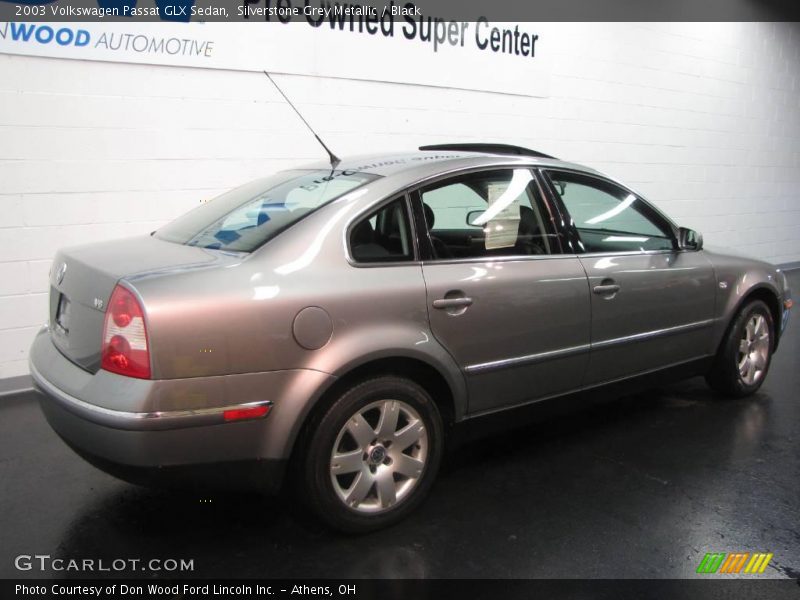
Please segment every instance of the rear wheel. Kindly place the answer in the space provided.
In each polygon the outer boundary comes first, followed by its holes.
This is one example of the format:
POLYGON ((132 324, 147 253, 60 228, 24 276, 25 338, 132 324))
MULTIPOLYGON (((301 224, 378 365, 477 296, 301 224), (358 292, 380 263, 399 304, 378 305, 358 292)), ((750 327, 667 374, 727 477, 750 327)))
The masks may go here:
POLYGON ((434 402, 424 389, 409 379, 392 376, 383 376, 360 383, 342 394, 313 427, 304 462, 303 494, 307 503, 320 518, 336 529, 348 532, 364 532, 387 526, 400 520, 416 508, 428 493, 438 470, 442 455, 443 433, 441 418, 434 402))
POLYGON ((766 304, 759 300, 754 300, 743 307, 737 315, 720 347, 712 368, 706 378, 710 386, 715 390, 726 395, 737 397, 747 396, 758 390, 765 380, 770 365, 774 341, 774 325, 771 313, 766 304))

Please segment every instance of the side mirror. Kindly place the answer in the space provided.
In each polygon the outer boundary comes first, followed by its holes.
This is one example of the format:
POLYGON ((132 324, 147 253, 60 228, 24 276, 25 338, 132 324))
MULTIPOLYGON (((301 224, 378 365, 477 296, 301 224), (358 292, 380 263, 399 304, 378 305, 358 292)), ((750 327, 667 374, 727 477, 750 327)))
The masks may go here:
POLYGON ((703 249, 703 239, 702 234, 691 229, 680 227, 679 230, 679 245, 680 249, 697 251, 703 249))
POLYGON ((483 227, 485 223, 475 223, 485 212, 484 210, 475 210, 467 213, 466 224, 472 227, 483 227))

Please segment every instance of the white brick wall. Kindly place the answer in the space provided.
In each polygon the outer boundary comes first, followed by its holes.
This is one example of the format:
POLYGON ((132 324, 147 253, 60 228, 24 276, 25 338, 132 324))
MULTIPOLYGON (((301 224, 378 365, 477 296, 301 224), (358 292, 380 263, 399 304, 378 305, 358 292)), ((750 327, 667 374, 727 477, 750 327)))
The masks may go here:
MULTIPOLYGON (((551 72, 550 98, 536 98, 419 86, 281 75, 280 82, 327 141, 340 154, 409 149, 424 143, 487 140, 525 145, 598 168, 631 184, 683 224, 702 230, 708 244, 731 246, 777 263, 800 260, 800 31, 795 24, 564 24, 553 26, 537 48, 551 72)), ((0 378, 27 373, 26 352, 34 332, 46 317, 47 275, 52 255, 61 246, 146 232, 221 191, 264 173, 322 157, 320 150, 262 74, 86 62, 0 55, 0 378)), ((419 69, 436 68, 435 56, 419 69)))

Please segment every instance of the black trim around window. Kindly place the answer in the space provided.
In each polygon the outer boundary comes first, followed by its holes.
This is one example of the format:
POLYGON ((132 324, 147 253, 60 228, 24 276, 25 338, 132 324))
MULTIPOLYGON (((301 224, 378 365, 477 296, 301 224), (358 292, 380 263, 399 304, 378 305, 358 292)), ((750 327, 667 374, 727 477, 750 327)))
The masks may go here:
POLYGON ((577 254, 583 252, 579 235, 566 208, 558 195, 554 193, 554 189, 548 177, 541 168, 533 168, 533 172, 539 186, 543 202, 546 206, 551 219, 552 228, 557 232, 562 254, 577 254))
POLYGON ((409 193, 412 208, 414 229, 420 260, 425 261, 434 260, 434 255, 432 243, 425 219, 423 206, 421 196, 419 189, 416 189, 409 193))

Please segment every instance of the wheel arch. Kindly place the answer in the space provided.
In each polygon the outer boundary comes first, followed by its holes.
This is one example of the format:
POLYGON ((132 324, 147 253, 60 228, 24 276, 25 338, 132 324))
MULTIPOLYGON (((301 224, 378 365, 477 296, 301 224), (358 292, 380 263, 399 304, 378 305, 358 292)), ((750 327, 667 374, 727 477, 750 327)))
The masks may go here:
POLYGON ((455 423, 462 419, 466 411, 465 389, 458 389, 457 385, 443 373, 442 369, 419 357, 402 354, 386 356, 374 357, 348 366, 323 390, 319 394, 304 416, 290 442, 290 461, 295 461, 305 445, 305 441, 310 434, 315 423, 345 390, 363 380, 383 375, 394 375, 407 378, 419 384, 430 394, 441 414, 446 435, 455 423))
POLYGON ((728 318, 722 335, 717 344, 717 352, 719 347, 725 340, 737 316, 745 305, 754 300, 761 300, 766 304, 770 311, 775 329, 773 351, 777 350, 780 339, 780 325, 782 317, 781 305, 778 292, 765 283, 758 283, 746 291, 737 301, 731 310, 727 311, 728 318))

